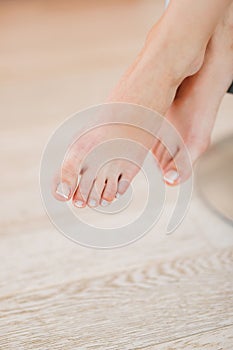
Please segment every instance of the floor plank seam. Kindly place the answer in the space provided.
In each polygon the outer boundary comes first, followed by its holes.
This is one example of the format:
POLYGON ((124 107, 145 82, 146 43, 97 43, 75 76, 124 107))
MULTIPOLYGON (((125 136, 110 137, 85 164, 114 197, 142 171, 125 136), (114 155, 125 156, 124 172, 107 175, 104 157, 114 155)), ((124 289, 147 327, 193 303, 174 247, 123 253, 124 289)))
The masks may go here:
POLYGON ((133 350, 141 350, 149 348, 152 346, 157 346, 171 343, 177 341, 193 337, 194 336, 196 336, 209 333, 210 332, 211 332, 224 329, 229 328, 233 326, 232 322, 231 324, 226 325, 218 327, 217 327, 203 331, 190 334, 180 337, 168 340, 169 341, 164 341, 157 343, 156 343, 146 346, 138 348, 130 349, 133 350))

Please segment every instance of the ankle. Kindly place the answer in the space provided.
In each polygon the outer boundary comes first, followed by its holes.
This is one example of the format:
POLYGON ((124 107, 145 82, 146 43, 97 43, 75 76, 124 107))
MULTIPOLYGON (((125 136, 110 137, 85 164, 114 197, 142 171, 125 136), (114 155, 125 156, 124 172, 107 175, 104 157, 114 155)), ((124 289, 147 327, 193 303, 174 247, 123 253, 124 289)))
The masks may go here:
POLYGON ((179 84, 187 77, 194 74, 199 71, 202 65, 204 60, 205 50, 206 48, 204 44, 201 48, 200 44, 196 47, 189 42, 187 42, 179 38, 174 35, 169 31, 163 29, 163 24, 159 21, 151 30, 148 34, 146 39, 144 48, 149 54, 148 56, 155 59, 159 57, 166 66, 166 70, 171 80, 178 84, 179 84))

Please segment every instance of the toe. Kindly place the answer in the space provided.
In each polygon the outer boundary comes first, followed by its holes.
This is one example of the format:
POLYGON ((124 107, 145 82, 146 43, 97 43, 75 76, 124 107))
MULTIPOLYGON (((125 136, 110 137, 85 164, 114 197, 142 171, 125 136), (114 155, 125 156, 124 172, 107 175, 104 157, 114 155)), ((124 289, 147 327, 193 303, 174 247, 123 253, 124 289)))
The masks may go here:
POLYGON ((169 151, 165 148, 160 161, 160 165, 162 169, 165 169, 167 165, 171 162, 172 158, 172 156, 169 151))
POLYGON ((117 188, 117 192, 116 197, 117 198, 122 195, 126 192, 130 185, 130 184, 139 171, 140 170, 139 166, 135 165, 136 164, 129 163, 127 168, 124 167, 124 170, 118 180, 117 188))
POLYGON ((59 174, 58 172, 54 179, 53 183, 53 187, 52 191, 55 198, 61 201, 66 201, 71 199, 74 192, 77 186, 78 178, 79 173, 72 163, 68 162, 64 162, 59 174))
POLYGON ((73 197, 73 205, 78 208, 84 208, 86 205, 86 201, 82 195, 80 188, 81 187, 78 187, 73 197))
POLYGON ((82 171, 83 173, 83 161, 91 150, 93 149, 98 142, 98 134, 93 131, 92 133, 86 133, 82 135, 71 144, 68 149, 66 153, 62 164, 60 169, 53 182, 53 187, 52 189, 54 197, 59 200, 64 201, 68 200, 72 198, 76 190, 79 176, 82 171))
POLYGON ((163 171, 164 175, 164 180, 168 185, 173 186, 185 181, 189 178, 192 173, 192 165, 191 160, 186 150, 187 149, 181 148, 177 153, 174 158, 171 159, 171 160, 164 169, 163 171))
POLYGON ((159 165, 161 164, 161 160, 165 149, 164 144, 163 146, 162 142, 158 141, 154 147, 153 146, 152 152, 154 156, 156 161, 159 165))
POLYGON ((164 175, 164 180, 168 185, 173 186, 177 185, 180 181, 179 173, 178 172, 174 164, 172 167, 171 165, 171 168, 166 171, 164 175))
POLYGON ((59 171, 54 178, 52 191, 55 198, 62 201, 66 201, 72 198, 77 186, 80 169, 80 163, 81 159, 77 155, 77 146, 75 147, 72 146, 67 152, 59 171))
POLYGON ((116 198, 117 188, 118 181, 118 177, 109 174, 106 181, 105 187, 102 194, 101 205, 106 205, 111 202, 116 198))
POLYGON ((186 146, 181 147, 167 165, 165 165, 163 169, 165 182, 170 185, 177 185, 178 183, 186 181, 191 175, 193 171, 193 166, 196 161, 201 155, 201 154, 205 152, 209 145, 210 141, 208 140, 201 140, 193 139, 185 142, 186 146))
MULTIPOLYGON (((90 194, 94 183, 94 179, 91 172, 87 170, 82 174, 78 187, 73 196, 73 204, 77 207, 81 208, 86 206, 88 202, 89 198, 89 194, 90 194)), ((97 206, 93 204, 95 203, 93 202, 91 202, 92 206, 97 206)))
POLYGON ((105 206, 109 203, 105 200, 101 200, 102 195, 106 185, 106 177, 102 174, 98 174, 96 179, 95 180, 89 195, 88 201, 88 205, 91 207, 95 207, 101 204, 103 206, 105 206))
POLYGON ((129 187, 132 180, 129 179, 124 176, 124 174, 123 174, 118 183, 117 189, 116 198, 118 198, 126 192, 129 187))

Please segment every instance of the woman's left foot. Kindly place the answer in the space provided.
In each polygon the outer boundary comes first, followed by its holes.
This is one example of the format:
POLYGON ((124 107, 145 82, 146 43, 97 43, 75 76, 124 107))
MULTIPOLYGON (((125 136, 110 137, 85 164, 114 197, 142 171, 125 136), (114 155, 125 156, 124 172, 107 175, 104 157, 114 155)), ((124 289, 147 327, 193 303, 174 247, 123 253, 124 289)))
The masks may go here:
MULTIPOLYGON (((134 112, 127 121, 128 126, 108 125, 82 136, 68 148, 60 172, 54 180, 52 191, 55 198, 63 202, 72 199, 74 206, 81 208, 86 206, 95 207, 99 205, 104 206, 113 201, 116 196, 124 193, 132 180, 140 169, 146 155, 153 146, 155 139, 144 132, 134 127, 135 117, 134 112), (114 140, 118 138, 130 140, 137 144, 141 144, 147 152, 142 152, 134 148, 130 155, 127 147, 125 150, 124 159, 114 159, 105 164, 97 174, 98 165, 101 166, 95 158, 88 162, 86 158, 99 144, 110 140, 114 140), (78 183, 79 175, 82 176, 78 183)), ((206 45, 191 45, 183 36, 183 31, 179 30, 174 35, 172 26, 168 32, 167 23, 162 20, 159 24, 154 26, 148 37, 143 49, 113 91, 108 101, 131 103, 148 107, 164 115, 174 99, 178 87, 185 78, 198 70, 202 64, 206 45), (167 45, 170 39, 178 45, 171 46, 167 45), (177 57, 177 61, 173 62, 173 57, 177 57), (182 45, 182 53, 178 44, 182 45)), ((114 122, 105 116, 101 116, 100 123, 110 123, 114 122)), ((147 123, 146 119, 141 122, 143 129, 147 123)), ((107 154, 103 154, 103 160, 107 161, 107 154)))
MULTIPOLYGON (((177 130, 183 139, 184 147, 177 148, 175 142, 171 148, 170 153, 162 142, 157 141, 153 149, 153 153, 159 163, 164 175, 165 182, 170 185, 175 185, 187 179, 190 175, 190 161, 187 157, 185 146, 189 150, 192 165, 208 147, 211 139, 211 134, 219 107, 222 99, 233 79, 233 3, 229 8, 226 15, 218 26, 208 45, 203 65, 198 73, 185 79, 178 91, 175 99, 167 114, 167 119, 177 130)), ((161 140, 166 139, 167 135, 162 129, 160 136, 161 140)))

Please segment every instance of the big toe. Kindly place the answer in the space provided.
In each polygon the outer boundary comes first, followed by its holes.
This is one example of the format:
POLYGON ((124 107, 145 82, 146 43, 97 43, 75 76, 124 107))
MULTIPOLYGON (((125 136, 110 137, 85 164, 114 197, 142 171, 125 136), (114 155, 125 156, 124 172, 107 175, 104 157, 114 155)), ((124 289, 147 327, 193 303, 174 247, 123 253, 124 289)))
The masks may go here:
POLYGON ((193 167, 195 163, 201 155, 205 152, 209 145, 209 141, 203 140, 192 140, 191 142, 187 142, 186 145, 179 149, 177 153, 163 169, 164 177, 164 181, 169 185, 174 186, 180 183, 185 181, 192 175, 193 171, 193 167))
POLYGON ((71 199, 76 189, 78 181, 79 175, 81 171, 80 164, 81 166, 81 158, 78 150, 80 145, 78 143, 74 145, 71 145, 66 154, 59 170, 57 174, 55 175, 52 186, 52 192, 54 196, 57 200, 63 201, 67 201, 71 199))

